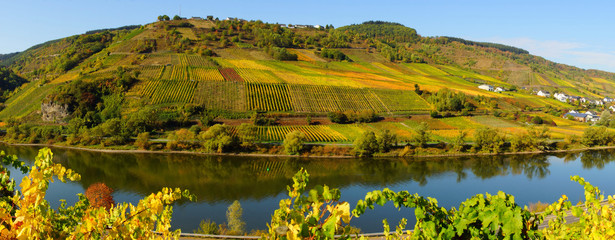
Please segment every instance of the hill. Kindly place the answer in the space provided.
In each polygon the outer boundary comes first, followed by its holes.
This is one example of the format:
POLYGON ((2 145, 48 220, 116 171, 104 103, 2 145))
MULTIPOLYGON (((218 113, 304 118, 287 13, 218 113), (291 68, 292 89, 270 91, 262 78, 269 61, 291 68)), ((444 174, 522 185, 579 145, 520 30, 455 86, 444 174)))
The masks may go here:
MULTIPOLYGON (((362 122, 361 114, 373 114, 392 119, 410 114, 429 114, 436 110, 454 116, 492 113, 505 119, 490 117, 458 117, 453 120, 428 120, 439 140, 450 141, 454 131, 465 129, 463 122, 476 126, 504 126, 508 128, 520 128, 527 117, 539 115, 547 120, 556 119, 568 109, 579 108, 602 110, 604 106, 588 105, 583 107, 577 102, 563 102, 534 95, 533 91, 544 90, 593 99, 611 96, 615 86, 615 74, 554 63, 520 49, 499 44, 474 42, 452 37, 422 37, 414 29, 395 23, 373 21, 337 28, 300 25, 282 25, 236 19, 223 20, 184 19, 156 22, 146 25, 97 30, 37 45, 23 52, 0 58, 0 62, 29 82, 9 94, 0 115, 2 121, 17 118, 24 122, 47 123, 61 123, 79 118, 88 129, 116 118, 130 126, 133 136, 142 131, 150 131, 158 128, 169 129, 185 126, 207 114, 215 115, 217 121, 235 125, 231 119, 247 119, 257 112, 266 112, 265 117, 281 119, 310 116, 323 117, 332 112, 345 112, 353 121, 362 122), (513 90, 499 93, 478 89, 482 83, 513 90), (554 114, 536 113, 531 110, 540 110, 554 114)), ((309 134, 311 142, 352 141, 362 130, 349 125, 332 125, 328 126, 304 126, 296 128, 309 134)), ((373 123, 369 127, 379 131, 388 129, 409 140, 422 118, 373 123)), ((259 128, 261 140, 280 141, 292 128, 277 126, 259 128)), ((558 130, 563 138, 564 132, 579 134, 582 128, 558 130)), ((562 126, 573 123, 558 120, 562 126)))

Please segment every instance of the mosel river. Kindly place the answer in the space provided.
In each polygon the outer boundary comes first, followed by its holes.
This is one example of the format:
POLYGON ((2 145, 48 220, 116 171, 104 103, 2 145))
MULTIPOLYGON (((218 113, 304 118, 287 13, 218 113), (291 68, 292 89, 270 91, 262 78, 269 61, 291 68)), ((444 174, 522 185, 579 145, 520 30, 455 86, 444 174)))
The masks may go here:
MULTIPOLYGON (((302 167, 310 173, 310 185, 322 184, 341 189, 342 201, 348 201, 353 209, 359 199, 363 199, 366 193, 373 190, 388 188, 398 191, 405 190, 438 200, 439 205, 448 208, 455 207, 471 196, 482 193, 496 194, 499 190, 514 195, 517 203, 522 206, 539 201, 553 203, 565 193, 574 204, 584 196, 582 186, 569 180, 571 175, 579 175, 599 187, 607 194, 615 193, 614 183, 615 177, 615 150, 601 150, 572 153, 524 155, 448 157, 437 158, 353 159, 224 156, 154 153, 108 153, 52 148, 55 161, 81 174, 81 181, 62 183, 58 181, 51 184, 46 197, 54 209, 60 205, 59 199, 65 199, 71 206, 77 199, 76 193, 83 193, 87 187, 96 182, 102 182, 115 190, 113 196, 116 202, 131 202, 135 204, 150 193, 159 191, 162 187, 177 187, 189 190, 198 197, 196 202, 181 201, 175 204, 172 222, 174 228, 181 228, 183 232, 192 232, 202 219, 210 219, 220 224, 226 221, 225 212, 232 201, 239 200, 243 209, 243 217, 248 229, 265 229, 280 199, 287 198, 287 185, 291 183, 293 175, 302 167)), ((408 218, 409 229, 414 225, 413 209, 397 210, 390 204, 366 212, 362 217, 352 219, 351 225, 361 228, 364 233, 382 231, 382 219, 386 218, 393 228, 402 217, 408 218)), ((14 154, 31 166, 40 147, 0 145, 0 149, 10 154, 14 154)), ((11 175, 19 182, 24 175, 13 170, 11 175)))

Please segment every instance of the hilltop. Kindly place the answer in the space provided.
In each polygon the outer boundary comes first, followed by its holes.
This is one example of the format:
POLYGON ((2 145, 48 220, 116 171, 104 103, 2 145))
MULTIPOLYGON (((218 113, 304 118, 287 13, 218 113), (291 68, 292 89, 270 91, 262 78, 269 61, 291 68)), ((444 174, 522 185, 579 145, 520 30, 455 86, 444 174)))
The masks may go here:
MULTIPOLYGON (((97 30, 37 45, 23 52, 0 56, 0 63, 21 79, 2 87, 6 97, 0 119, 12 125, 25 122, 59 127, 59 132, 76 135, 82 132, 80 128, 108 127, 113 124, 124 126, 130 130, 113 130, 127 137, 146 131, 171 130, 193 126, 205 127, 214 122, 236 125, 246 122, 289 125, 258 128, 258 139, 266 141, 281 141, 288 132, 298 129, 308 135, 308 142, 351 142, 366 129, 363 125, 331 123, 384 121, 368 124, 368 128, 379 132, 390 129, 404 141, 412 139, 421 122, 428 122, 436 140, 448 142, 461 130, 473 131, 482 126, 507 128, 510 135, 536 116, 557 127, 553 129, 556 138, 562 138, 570 133, 578 135, 587 127, 576 127, 576 122, 559 118, 570 109, 604 110, 606 106, 541 97, 534 94, 540 90, 597 100, 612 95, 615 85, 615 74, 596 70, 587 70, 552 62, 521 49, 500 44, 475 42, 453 37, 424 37, 411 28, 397 23, 373 21, 343 27, 275 24, 237 19, 220 20, 199 18, 170 20, 161 19, 146 25, 97 30), (484 84, 503 88, 504 92, 485 91, 477 87, 484 84), (319 125, 308 125, 302 119, 311 115, 319 125), (348 118, 340 121, 333 113, 348 118)), ((112 132, 100 135, 115 136, 112 132)))

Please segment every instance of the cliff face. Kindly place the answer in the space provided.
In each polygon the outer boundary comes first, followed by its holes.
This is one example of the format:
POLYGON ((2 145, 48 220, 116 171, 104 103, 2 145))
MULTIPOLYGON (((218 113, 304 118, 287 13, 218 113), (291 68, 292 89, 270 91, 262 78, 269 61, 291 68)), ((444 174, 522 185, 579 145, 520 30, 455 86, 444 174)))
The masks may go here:
POLYGON ((49 122, 64 122, 67 117, 69 116, 68 107, 65 103, 64 105, 52 102, 46 103, 42 102, 44 103, 41 103, 41 109, 42 121, 49 122))

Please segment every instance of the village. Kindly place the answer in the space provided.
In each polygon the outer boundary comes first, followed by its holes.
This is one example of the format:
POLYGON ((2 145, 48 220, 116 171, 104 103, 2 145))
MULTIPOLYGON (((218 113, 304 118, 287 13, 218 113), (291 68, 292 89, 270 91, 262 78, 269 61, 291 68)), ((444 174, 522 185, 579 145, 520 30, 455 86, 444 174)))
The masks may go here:
MULTIPOLYGON (((591 108, 592 104, 595 107, 609 105, 608 110, 615 113, 615 105, 611 104, 615 102, 615 99, 609 97, 605 97, 601 99, 595 99, 593 100, 585 97, 573 96, 560 92, 556 92, 552 95, 549 91, 543 90, 533 90, 532 93, 538 96, 548 98, 552 97, 557 100, 561 102, 568 103, 577 103, 584 104, 583 106, 586 108, 591 108)), ((561 117, 563 118, 573 120, 581 122, 587 122, 594 123, 600 121, 600 116, 597 112, 589 110, 581 111, 574 110, 570 110, 561 117)), ((483 84, 478 86, 478 88, 483 90, 501 93, 502 92, 508 91, 508 89, 501 87, 495 87, 487 84, 483 84)))

